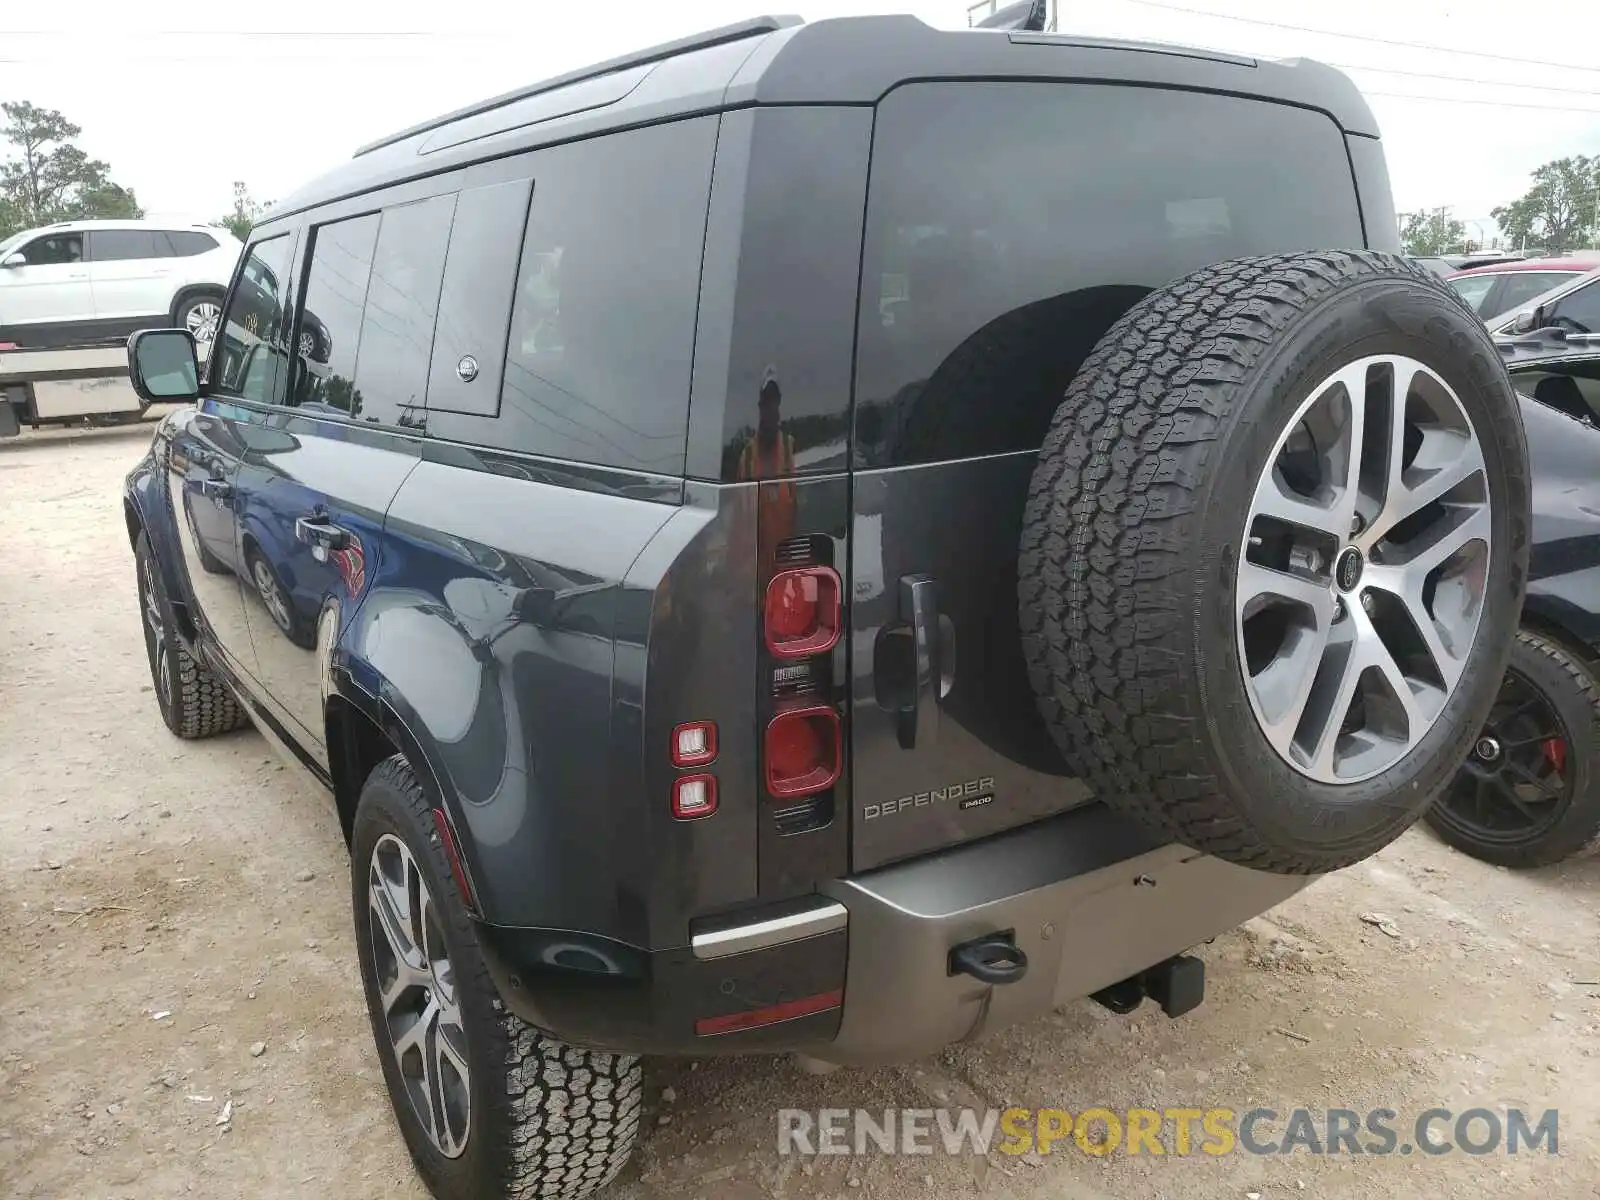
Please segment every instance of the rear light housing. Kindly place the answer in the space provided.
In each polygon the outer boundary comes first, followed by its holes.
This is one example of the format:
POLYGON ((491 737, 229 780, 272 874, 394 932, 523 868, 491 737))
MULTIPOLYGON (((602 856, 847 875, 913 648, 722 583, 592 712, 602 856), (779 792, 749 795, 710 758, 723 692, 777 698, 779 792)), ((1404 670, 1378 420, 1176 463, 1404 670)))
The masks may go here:
POLYGON ((764 610, 764 632, 768 650, 777 659, 792 659, 825 653, 833 649, 840 637, 842 588, 839 576, 833 568, 814 566, 781 571, 773 577, 767 588, 764 610))
POLYGON ((768 794, 778 798, 794 798, 812 795, 830 788, 839 778, 842 766, 842 742, 840 721, 837 712, 830 706, 811 706, 778 713, 767 726, 764 742, 765 775, 768 794))
POLYGON ((672 736, 672 763, 677 768, 704 766, 714 762, 717 756, 717 728, 714 722, 692 722, 675 727, 672 736))
POLYGON ((673 784, 671 806, 673 818, 681 821, 696 820, 710 816, 716 812, 718 800, 716 777, 709 774, 698 774, 679 778, 673 784))

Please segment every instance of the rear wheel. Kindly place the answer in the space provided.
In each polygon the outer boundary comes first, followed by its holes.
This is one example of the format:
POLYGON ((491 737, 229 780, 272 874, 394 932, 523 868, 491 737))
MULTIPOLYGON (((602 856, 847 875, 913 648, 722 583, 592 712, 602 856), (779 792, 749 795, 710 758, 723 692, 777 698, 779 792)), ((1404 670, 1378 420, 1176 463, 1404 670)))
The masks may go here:
POLYGON ((1518 635, 1496 702, 1466 761, 1428 813, 1428 822, 1448 844, 1485 861, 1516 868, 1546 865, 1600 850, 1600 776, 1595 769, 1595 755, 1600 752, 1600 688, 1590 668, 1564 647, 1525 630, 1518 635))
POLYGON ((1416 820, 1459 763, 1492 704, 1516 622, 1527 561, 1529 485, 1518 403, 1487 331, 1438 278, 1396 257, 1366 252, 1326 252, 1237 260, 1200 271, 1146 297, 1109 331, 1075 378, 1047 436, 1030 494, 1020 566, 1021 621, 1033 685, 1057 744, 1104 798, 1178 841, 1242 865, 1291 874, 1335 870, 1376 852, 1416 820))
POLYGON ((371 1021, 391 1101, 413 1160, 432 1193, 441 1200, 485 1200, 531 1196, 576 1200, 608 1184, 626 1164, 638 1134, 643 1077, 637 1057, 579 1049, 548 1037, 504 1010, 495 991, 434 823, 430 802, 403 759, 394 756, 376 767, 363 788, 352 830, 352 890, 356 939, 371 1021))
POLYGON ((206 346, 213 340, 220 322, 222 299, 220 295, 202 293, 189 296, 179 303, 174 313, 176 325, 187 330, 193 335, 197 345, 206 346))

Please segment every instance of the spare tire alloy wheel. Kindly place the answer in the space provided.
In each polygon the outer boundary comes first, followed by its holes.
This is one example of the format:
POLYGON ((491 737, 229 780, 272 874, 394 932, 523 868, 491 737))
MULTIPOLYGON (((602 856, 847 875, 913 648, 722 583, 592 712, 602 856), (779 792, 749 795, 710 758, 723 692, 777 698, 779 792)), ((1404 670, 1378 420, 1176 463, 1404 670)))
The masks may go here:
POLYGON ((1336 870, 1377 852, 1418 819, 1467 753, 1495 698, 1520 609, 1528 556, 1529 480, 1519 402, 1487 330, 1441 279, 1399 257, 1368 251, 1323 251, 1234 260, 1205 268, 1148 295, 1113 326, 1076 374, 1046 436, 1025 513, 1019 569, 1020 626, 1038 705, 1064 758, 1105 800, 1179 843, 1241 865, 1292 875, 1336 870))
POLYGON ((1491 502, 1481 448, 1473 423, 1448 383, 1424 363, 1405 356, 1364 356, 1317 382, 1275 447, 1254 488, 1236 584, 1237 637, 1252 709, 1269 743, 1288 764, 1319 782, 1338 785, 1370 778, 1397 764, 1417 745, 1443 712, 1475 640, 1492 548, 1491 502))

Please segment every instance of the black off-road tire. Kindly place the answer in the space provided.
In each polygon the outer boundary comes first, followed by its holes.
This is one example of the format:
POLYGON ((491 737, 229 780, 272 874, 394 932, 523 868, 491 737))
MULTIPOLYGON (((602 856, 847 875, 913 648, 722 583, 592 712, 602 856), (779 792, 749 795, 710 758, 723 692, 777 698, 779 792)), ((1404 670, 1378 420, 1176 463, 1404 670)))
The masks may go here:
POLYGON ((1529 533, 1529 477, 1519 406, 1487 329, 1437 276, 1394 255, 1352 250, 1236 259, 1197 272, 1147 296, 1112 327, 1075 377, 1047 435, 1029 496, 1019 563, 1020 618, 1032 684, 1057 745, 1104 800, 1183 844, 1241 865, 1284 874, 1320 873, 1349 865, 1381 849, 1417 820, 1463 759, 1496 695, 1525 588, 1529 533), (1253 718, 1235 636, 1234 584, 1253 488, 1292 416, 1321 380, 1360 356, 1403 354, 1426 364, 1454 389, 1478 431, 1492 504, 1491 553, 1475 639, 1454 690, 1428 734, 1390 769, 1360 782, 1333 786, 1298 772, 1276 753, 1253 718))
POLYGON ((227 684, 191 653, 178 636, 171 604, 167 595, 159 564, 155 560, 146 534, 141 531, 136 544, 136 580, 140 602, 140 614, 156 698, 164 722, 175 735, 185 739, 196 739, 228 732, 248 725, 248 717, 227 684), (152 627, 146 605, 153 603, 159 613, 161 629, 159 635, 152 627))
POLYGON ((1570 793, 1552 803, 1547 819, 1518 833, 1491 834, 1453 809, 1442 795, 1427 812, 1426 821, 1446 843, 1472 856, 1494 864, 1517 868, 1545 866, 1600 853, 1600 718, 1600 687, 1593 670, 1583 659, 1557 642, 1525 629, 1518 633, 1507 668, 1543 697, 1553 711, 1565 736, 1565 758, 1572 772, 1570 793))
POLYGON ((511 1200, 526 1197, 572 1200, 589 1195, 612 1181, 627 1163, 637 1140, 642 1104, 642 1067, 636 1056, 580 1049, 545 1035, 505 1010, 494 987, 432 815, 432 804, 403 758, 395 755, 375 768, 363 787, 352 830, 352 896, 357 947, 372 1026, 392 1104, 413 1161, 432 1194, 442 1200, 511 1200), (374 849, 387 833, 402 841, 422 871, 431 896, 443 915, 442 931, 452 966, 470 1063, 471 1114, 465 1146, 459 1157, 448 1158, 435 1147, 411 1106, 390 1041, 379 992, 369 912, 368 871, 374 849))

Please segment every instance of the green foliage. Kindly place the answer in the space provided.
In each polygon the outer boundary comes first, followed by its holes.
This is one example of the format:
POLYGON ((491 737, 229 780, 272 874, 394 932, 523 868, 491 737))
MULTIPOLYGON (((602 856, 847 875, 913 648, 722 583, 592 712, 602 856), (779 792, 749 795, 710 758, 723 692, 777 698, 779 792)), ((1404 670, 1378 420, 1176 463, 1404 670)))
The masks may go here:
POLYGON ((1467 245, 1467 232, 1464 223, 1452 217, 1449 208, 1441 207, 1430 211, 1404 214, 1401 223, 1401 238, 1404 252, 1412 256, 1427 257, 1463 252, 1467 245))
POLYGON ((110 180, 108 163, 88 157, 74 142, 82 130, 58 112, 20 101, 0 103, 3 122, 0 126, 0 151, 5 157, 0 163, 0 238, 18 230, 65 220, 101 218, 131 218, 143 215, 133 191, 110 180))
POLYGON ((267 206, 254 200, 250 195, 247 185, 242 181, 234 181, 233 186, 233 210, 212 223, 225 228, 241 242, 245 241, 267 206))
POLYGON ((1536 245, 1549 255, 1559 255, 1592 243, 1600 223, 1597 206, 1600 202, 1600 156, 1576 155, 1546 163, 1532 173, 1533 185, 1520 199, 1492 210, 1491 214, 1513 246, 1536 245))

